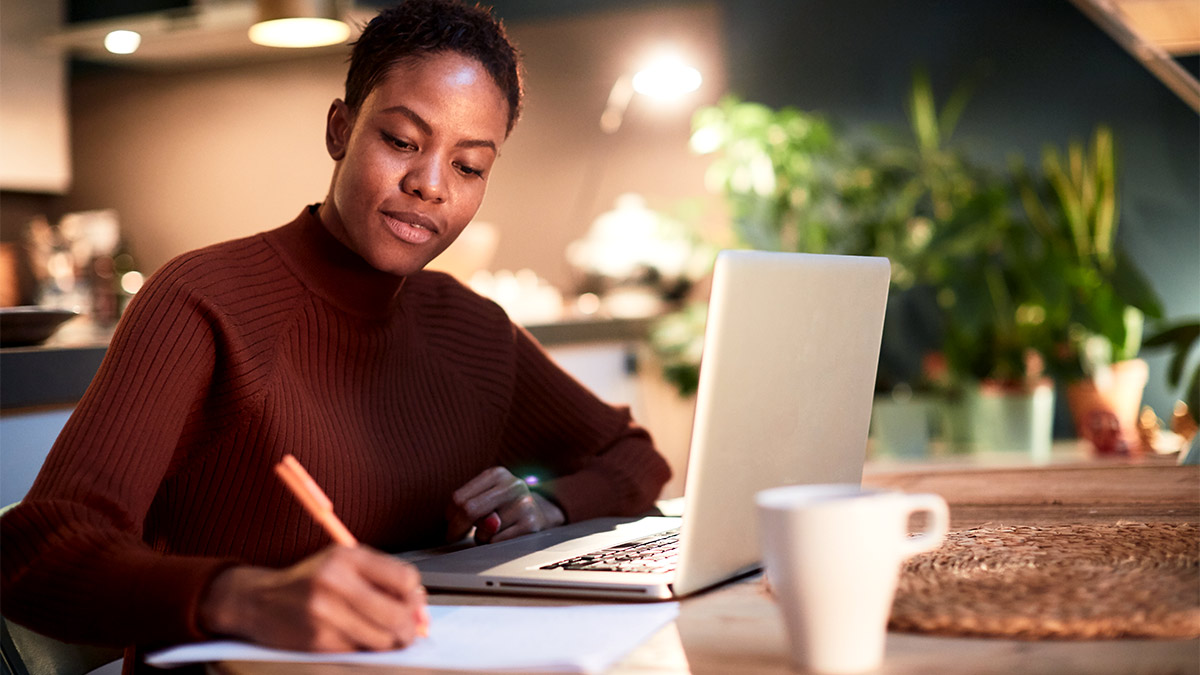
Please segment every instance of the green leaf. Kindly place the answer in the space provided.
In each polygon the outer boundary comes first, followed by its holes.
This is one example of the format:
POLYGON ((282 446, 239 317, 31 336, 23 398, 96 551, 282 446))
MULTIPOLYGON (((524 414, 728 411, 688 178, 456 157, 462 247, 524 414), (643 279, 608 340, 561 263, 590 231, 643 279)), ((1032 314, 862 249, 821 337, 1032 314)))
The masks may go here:
POLYGON ((1158 295, 1147 278, 1129 256, 1117 248, 1114 257, 1114 265, 1108 280, 1117 296, 1130 305, 1142 311, 1147 318, 1158 319, 1163 317, 1164 311, 1158 295))
POLYGON ((923 69, 917 69, 914 73, 909 99, 909 116, 918 145, 925 152, 933 151, 940 146, 940 141, 936 109, 929 74, 923 69))
POLYGON ((1064 170, 1058 151, 1050 147, 1043 154, 1043 167, 1047 178, 1053 190, 1075 247, 1076 255, 1083 257, 1090 255, 1091 248, 1083 205, 1079 194, 1068 173, 1064 170))
POLYGON ((1142 344, 1146 347, 1159 347, 1169 345, 1175 345, 1181 349, 1200 339, 1200 320, 1194 320, 1187 323, 1178 324, 1159 331, 1145 339, 1142 344))
MULTIPOLYGON (((1171 346, 1174 352, 1168 366, 1167 378, 1169 385, 1178 386, 1183 377, 1183 370, 1193 345, 1200 340, 1200 319, 1193 319, 1160 330, 1143 341, 1143 346, 1151 349, 1160 347, 1171 346)), ((1200 377, 1200 366, 1193 377, 1191 387, 1195 388, 1200 377)), ((1197 412, 1198 408, 1192 406, 1192 412, 1197 412)))
POLYGON ((1104 262, 1113 254, 1118 214, 1115 184, 1115 156, 1114 145, 1111 131, 1102 125, 1095 130, 1093 141, 1093 157, 1095 173, 1094 180, 1096 187, 1096 208, 1093 238, 1096 255, 1104 262))
POLYGON ((971 87, 964 83, 956 88, 944 105, 938 119, 942 142, 948 142, 972 94, 971 87))

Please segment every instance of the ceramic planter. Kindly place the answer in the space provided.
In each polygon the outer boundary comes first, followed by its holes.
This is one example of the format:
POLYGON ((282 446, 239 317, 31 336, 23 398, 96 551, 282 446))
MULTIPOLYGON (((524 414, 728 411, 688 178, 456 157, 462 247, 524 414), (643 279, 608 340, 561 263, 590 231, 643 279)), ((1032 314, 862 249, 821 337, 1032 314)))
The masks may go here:
POLYGON ((970 433, 970 447, 977 452, 1025 453, 1038 465, 1049 461, 1053 439, 1054 389, 1052 381, 1044 380, 1032 386, 1012 387, 986 381, 967 393, 964 401, 966 417, 970 433))
POLYGON ((873 403, 871 422, 871 435, 873 442, 873 453, 882 456, 904 459, 926 458, 930 453, 931 422, 934 414, 935 402, 919 396, 903 398, 888 396, 876 396, 873 403))

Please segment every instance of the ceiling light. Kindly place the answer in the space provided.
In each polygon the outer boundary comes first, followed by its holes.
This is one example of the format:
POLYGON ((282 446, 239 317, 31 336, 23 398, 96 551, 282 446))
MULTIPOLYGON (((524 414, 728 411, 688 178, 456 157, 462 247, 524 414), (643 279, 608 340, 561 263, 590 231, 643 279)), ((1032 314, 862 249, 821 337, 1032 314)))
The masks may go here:
POLYGON ((114 54, 132 54, 139 48, 141 41, 141 35, 137 32, 126 30, 115 30, 108 33, 104 39, 104 45, 107 51, 114 54))
POLYGON ((249 28, 249 39, 256 44, 273 47, 298 48, 315 47, 342 43, 350 37, 351 29, 341 18, 339 3, 335 0, 258 0, 259 21, 249 28))

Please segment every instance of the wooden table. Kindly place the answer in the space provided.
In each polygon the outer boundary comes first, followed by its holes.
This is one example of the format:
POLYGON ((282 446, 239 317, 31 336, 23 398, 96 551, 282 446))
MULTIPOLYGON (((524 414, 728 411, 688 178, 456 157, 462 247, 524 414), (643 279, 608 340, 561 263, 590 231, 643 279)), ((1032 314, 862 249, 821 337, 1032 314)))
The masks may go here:
POLYGON ((1141 522, 1200 523, 1200 466, 1181 467, 1154 457, 1136 462, 1091 462, 1048 467, 1003 469, 935 469, 911 472, 905 471, 864 476, 864 484, 909 492, 932 492, 942 495, 951 506, 951 529, 959 530, 986 525, 1035 525, 1040 526, 1115 523, 1119 521, 1141 522))
MULTIPOLYGON (((969 469, 939 468, 867 475, 864 484, 913 492, 935 492, 946 498, 951 508, 951 528, 957 530, 986 525, 1050 525, 1137 522, 1200 523, 1200 467, 1177 467, 1153 458, 1137 463, 1098 463, 1022 469, 969 469)), ((682 601, 679 618, 631 653, 612 670, 610 675, 780 675, 793 672, 788 665, 785 633, 778 612, 762 589, 761 577, 755 576, 682 601)), ((888 637, 887 654, 880 673, 914 675, 931 673, 1010 674, 1200 673, 1200 640, 1023 641, 987 638, 950 638, 892 632, 888 637)), ((229 663, 215 665, 211 670, 224 675, 335 675, 380 672, 360 667, 229 663)), ((496 602, 495 598, 434 594, 433 604, 476 604, 496 602)), ((557 604, 555 600, 504 598, 505 604, 557 604)))

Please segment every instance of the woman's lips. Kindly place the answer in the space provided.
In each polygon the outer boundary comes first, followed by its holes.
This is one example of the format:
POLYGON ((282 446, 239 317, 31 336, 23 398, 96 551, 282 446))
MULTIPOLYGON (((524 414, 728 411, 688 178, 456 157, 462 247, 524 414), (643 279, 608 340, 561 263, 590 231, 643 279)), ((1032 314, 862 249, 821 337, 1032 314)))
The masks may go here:
POLYGON ((414 245, 426 243, 434 237, 438 231, 436 224, 429 218, 419 213, 413 212, 383 212, 384 220, 388 227, 398 239, 414 245))

